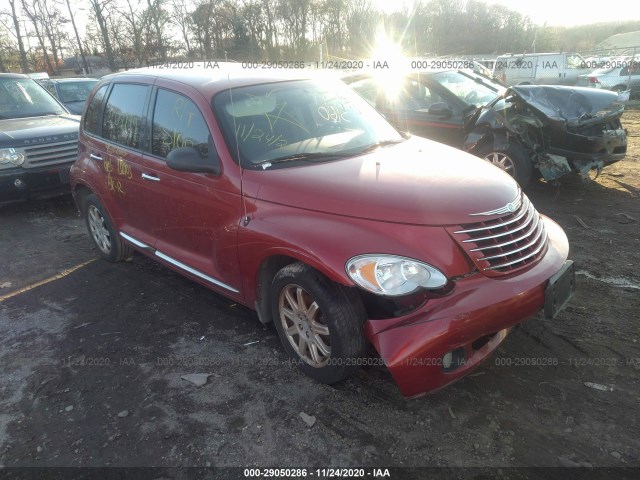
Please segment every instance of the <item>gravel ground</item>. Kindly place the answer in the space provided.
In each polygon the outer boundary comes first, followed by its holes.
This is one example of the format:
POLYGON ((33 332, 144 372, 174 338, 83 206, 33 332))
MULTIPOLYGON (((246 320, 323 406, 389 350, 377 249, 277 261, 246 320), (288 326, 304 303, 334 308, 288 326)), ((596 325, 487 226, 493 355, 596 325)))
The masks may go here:
MULTIPOLYGON (((568 177, 559 185, 536 183, 527 191, 538 210, 559 222, 568 234, 577 268, 578 291, 568 308, 553 322, 538 316, 517 327, 494 355, 472 375, 436 394, 408 401, 400 396, 389 374, 381 367, 367 367, 336 387, 316 384, 288 364, 273 328, 260 325, 255 314, 137 254, 132 261, 114 265, 99 260, 70 198, 8 206, 0 214, 0 466, 304 467, 309 468, 344 467, 640 467, 640 440, 637 410, 640 399, 640 254, 640 110, 628 110, 622 118, 631 142, 628 158, 608 168, 593 182, 568 177), (181 378, 189 374, 207 374, 201 387, 181 378)), ((567 479, 565 468, 554 474, 567 479)), ((538 479, 554 476, 548 470, 538 479)), ((610 478, 625 478, 620 471, 610 478)))

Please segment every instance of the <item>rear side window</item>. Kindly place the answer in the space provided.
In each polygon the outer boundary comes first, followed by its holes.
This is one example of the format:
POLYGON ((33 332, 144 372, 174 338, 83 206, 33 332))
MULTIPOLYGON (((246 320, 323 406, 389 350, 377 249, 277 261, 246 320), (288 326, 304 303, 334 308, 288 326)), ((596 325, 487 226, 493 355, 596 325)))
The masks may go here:
POLYGON ((172 149, 183 147, 195 147, 204 159, 208 156, 209 131, 204 118, 195 103, 185 96, 163 89, 159 89, 153 118, 152 135, 152 154, 165 158, 172 149))
POLYGON ((107 102, 104 114, 102 136, 106 139, 130 148, 139 149, 141 142, 141 128, 142 116, 149 86, 130 84, 115 84, 107 102))
POLYGON ((95 94, 85 113, 84 122, 84 128, 87 133, 99 134, 98 130, 101 110, 108 85, 104 85, 95 94))

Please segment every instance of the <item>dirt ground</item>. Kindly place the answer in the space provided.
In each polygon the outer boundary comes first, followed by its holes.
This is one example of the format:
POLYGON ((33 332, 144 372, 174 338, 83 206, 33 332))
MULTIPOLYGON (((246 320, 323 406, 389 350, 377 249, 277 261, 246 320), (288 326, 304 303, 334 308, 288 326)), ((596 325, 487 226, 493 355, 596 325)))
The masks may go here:
MULTIPOLYGON (((352 378, 334 387, 316 384, 288 364, 273 327, 262 327, 254 314, 137 254, 131 262, 113 265, 99 260, 70 198, 8 206, 0 211, 0 466, 304 467, 309 468, 344 467, 640 467, 640 312, 640 109, 626 110, 622 122, 629 132, 630 149, 626 159, 604 170, 597 180, 586 183, 572 177, 557 185, 537 183, 527 191, 538 210, 559 222, 569 237, 577 271, 577 293, 568 308, 553 322, 536 316, 515 329, 496 354, 470 376, 436 394, 409 401, 402 398, 384 368, 363 368, 352 378), (200 388, 180 378, 182 374, 209 373, 208 383, 200 388), (311 427, 302 420, 301 412, 316 418, 311 427)), ((557 478, 569 478, 562 468, 557 478)))

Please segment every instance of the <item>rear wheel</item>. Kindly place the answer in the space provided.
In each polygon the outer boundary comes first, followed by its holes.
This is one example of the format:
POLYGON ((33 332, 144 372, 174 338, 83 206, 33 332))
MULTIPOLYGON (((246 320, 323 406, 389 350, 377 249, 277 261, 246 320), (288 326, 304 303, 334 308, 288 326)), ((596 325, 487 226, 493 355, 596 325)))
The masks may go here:
POLYGON ((612 90, 618 92, 623 92, 627 90, 627 86, 625 85, 617 85, 613 87, 612 90))
POLYGON ((133 249, 122 241, 114 227, 112 222, 96 195, 90 194, 85 198, 83 212, 90 235, 102 258, 111 262, 118 262, 131 257, 133 253, 133 249))
POLYGON ((365 313, 359 298, 356 294, 345 287, 335 284, 311 267, 299 262, 286 266, 277 273, 273 280, 270 293, 272 313, 278 335, 288 354, 305 374, 323 383, 330 384, 335 383, 349 376, 364 356, 367 344, 363 332, 365 313))
POLYGON ((488 144, 478 150, 475 154, 480 157, 508 173, 523 187, 527 186, 531 180, 533 168, 530 158, 522 148, 516 144, 509 144, 508 148, 504 150, 495 150, 492 145, 488 144))

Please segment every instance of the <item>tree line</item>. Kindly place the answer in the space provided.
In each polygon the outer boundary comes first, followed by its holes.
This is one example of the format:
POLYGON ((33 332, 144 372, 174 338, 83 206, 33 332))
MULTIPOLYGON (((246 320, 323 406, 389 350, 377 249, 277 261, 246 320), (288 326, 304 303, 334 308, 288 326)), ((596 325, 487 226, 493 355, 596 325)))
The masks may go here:
POLYGON ((319 56, 348 59, 370 58, 379 32, 384 31, 386 36, 400 45, 408 56, 489 55, 538 51, 585 50, 612 34, 640 29, 640 22, 628 22, 566 28, 535 25, 527 16, 500 5, 491 5, 479 0, 422 0, 415 2, 412 9, 407 8, 389 13, 379 12, 371 0, 87 0, 8 0, 10 7, 0 11, 0 71, 47 71, 53 75, 62 68, 64 57, 100 57, 111 71, 170 60, 318 60, 319 56), (78 31, 77 20, 81 17, 87 20, 82 31, 78 31))

